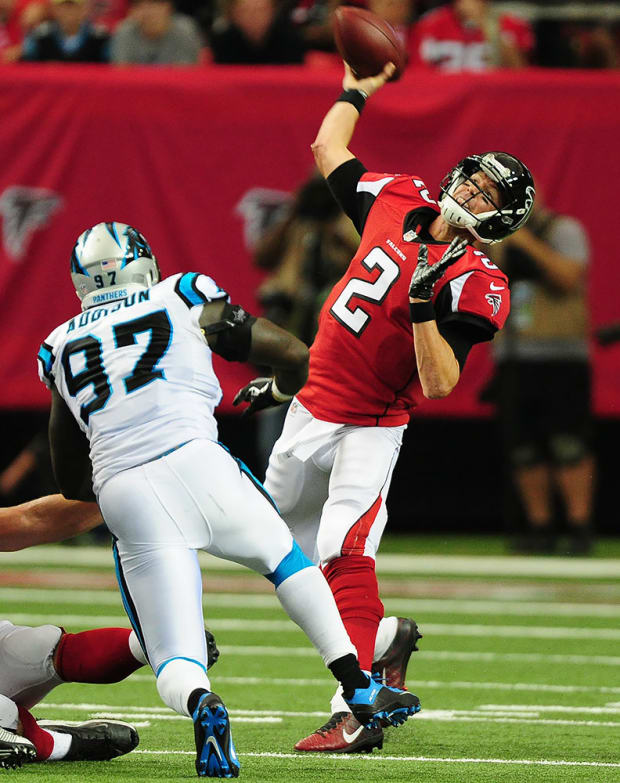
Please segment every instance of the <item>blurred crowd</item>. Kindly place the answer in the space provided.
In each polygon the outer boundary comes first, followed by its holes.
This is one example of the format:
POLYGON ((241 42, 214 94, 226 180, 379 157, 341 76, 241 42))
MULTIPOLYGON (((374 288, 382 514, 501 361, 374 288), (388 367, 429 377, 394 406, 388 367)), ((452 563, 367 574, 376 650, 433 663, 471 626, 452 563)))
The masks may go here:
POLYGON ((590 11, 588 4, 556 0, 519 3, 517 8, 528 13, 520 17, 511 11, 512 4, 495 0, 340 0, 0 0, 0 63, 31 61, 93 62, 97 63, 201 65, 207 63, 248 64, 306 64, 317 67, 337 60, 332 33, 333 11, 343 4, 369 8, 394 26, 405 48, 411 65, 451 71, 477 71, 494 68, 550 67, 571 68, 617 68, 620 60, 620 16, 615 3, 600 3, 590 11))

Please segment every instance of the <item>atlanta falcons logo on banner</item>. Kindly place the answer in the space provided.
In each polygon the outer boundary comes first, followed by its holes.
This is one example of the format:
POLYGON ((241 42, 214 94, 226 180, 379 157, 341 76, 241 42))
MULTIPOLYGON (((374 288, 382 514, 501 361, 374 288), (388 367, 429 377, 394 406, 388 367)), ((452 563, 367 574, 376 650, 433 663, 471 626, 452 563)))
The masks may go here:
POLYGON ((253 250, 262 235, 284 215, 292 197, 290 193, 283 191, 265 188, 256 187, 248 190, 236 206, 234 210, 244 218, 244 238, 247 249, 253 250))
POLYGON ((0 198, 0 213, 3 219, 2 226, 2 244, 9 258, 16 262, 21 260, 25 255, 29 241, 34 232, 47 225, 51 217, 62 206, 62 197, 48 189, 20 186, 12 186, 5 189, 0 198))
POLYGON ((486 300, 492 308, 492 314, 493 316, 497 315, 501 307, 502 299, 501 295, 497 294, 486 294, 485 297, 486 300))

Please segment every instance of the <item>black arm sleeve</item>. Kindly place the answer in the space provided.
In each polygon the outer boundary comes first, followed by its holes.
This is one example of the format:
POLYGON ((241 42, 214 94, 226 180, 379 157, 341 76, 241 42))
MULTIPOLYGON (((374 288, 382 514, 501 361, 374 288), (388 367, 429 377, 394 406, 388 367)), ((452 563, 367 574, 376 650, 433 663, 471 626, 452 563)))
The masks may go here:
POLYGON ((361 235, 368 212, 375 199, 369 194, 361 194, 357 192, 357 186, 360 179, 367 170, 357 158, 353 158, 337 167, 327 178, 328 185, 334 197, 342 209, 352 221, 361 235))
POLYGON ((237 361, 242 362, 247 361, 251 347, 251 330, 256 318, 248 313, 240 306, 227 303, 224 307, 221 320, 203 329, 204 335, 218 333, 217 339, 211 350, 229 361, 237 361))
POLYGON ((492 340, 496 330, 490 322, 479 316, 466 313, 453 312, 450 286, 445 285, 435 301, 435 308, 437 316, 438 331, 451 347, 462 371, 471 348, 477 343, 492 340))

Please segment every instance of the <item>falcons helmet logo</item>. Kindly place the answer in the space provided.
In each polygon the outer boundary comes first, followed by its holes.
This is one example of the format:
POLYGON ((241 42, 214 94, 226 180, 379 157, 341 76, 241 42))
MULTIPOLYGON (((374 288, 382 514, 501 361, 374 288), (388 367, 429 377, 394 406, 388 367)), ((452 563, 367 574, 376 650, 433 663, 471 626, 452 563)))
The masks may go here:
POLYGON ((20 261, 25 255, 30 238, 35 231, 47 225, 51 217, 62 205, 62 200, 61 196, 47 189, 21 186, 10 186, 0 195, 0 213, 3 219, 2 234, 2 244, 8 256, 15 261, 20 261))
POLYGON ((492 314, 493 316, 497 315, 500 309, 502 301, 501 295, 497 294, 489 294, 484 295, 486 300, 492 308, 492 314))

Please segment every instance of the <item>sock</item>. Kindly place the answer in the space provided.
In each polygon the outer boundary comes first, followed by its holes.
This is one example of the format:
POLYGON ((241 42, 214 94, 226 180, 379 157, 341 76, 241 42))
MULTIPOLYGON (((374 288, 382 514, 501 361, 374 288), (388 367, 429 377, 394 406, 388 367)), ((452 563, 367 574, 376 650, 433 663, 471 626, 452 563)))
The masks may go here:
POLYGON ((371 670, 378 624, 383 616, 383 605, 379 598, 374 559, 364 556, 352 555, 335 558, 322 568, 335 599, 340 615, 351 640, 357 651, 357 655, 361 669, 371 670))
POLYGON ((59 642, 55 656, 57 674, 66 682, 99 683, 111 683, 121 681, 143 665, 132 653, 129 645, 130 630, 119 628, 103 628, 73 634, 67 633, 62 636, 59 642))
POLYGON ((161 698, 168 706, 179 714, 191 717, 188 701, 196 690, 210 691, 210 682, 206 673, 206 666, 204 667, 194 660, 188 660, 184 658, 172 658, 160 670, 157 677, 157 687, 161 698))
POLYGON ((344 627, 328 584, 320 570, 315 565, 296 572, 280 583, 276 589, 276 594, 287 614, 306 634, 328 666, 337 659, 350 654, 355 655, 355 649, 344 627))
POLYGON ((329 668, 338 681, 341 683, 343 690, 343 695, 345 699, 353 697, 353 691, 358 688, 367 688, 370 683, 369 679, 361 670, 357 658, 352 654, 348 654, 337 659, 329 664, 329 668))
POLYGON ((40 727, 30 712, 23 707, 18 706, 19 718, 21 722, 23 735, 34 744, 37 752, 37 759, 40 761, 47 760, 51 755, 54 749, 54 739, 51 732, 45 730, 40 727))
POLYGON ((194 712, 197 707, 201 697, 208 692, 203 688, 196 688, 190 695, 188 699, 187 706, 190 716, 193 716, 194 712))
POLYGON ((47 760, 50 761, 59 761, 65 758, 69 752, 72 742, 72 736, 67 733, 52 731, 47 731, 51 736, 54 742, 53 749, 47 760))
POLYGON ((380 621, 376 637, 373 658, 373 662, 380 660, 394 640, 397 632, 398 624, 398 618, 394 616, 385 617, 380 621))
POLYGON ((144 665, 148 665, 148 660, 141 646, 137 636, 133 630, 132 630, 129 636, 128 642, 130 651, 136 660, 144 665))

